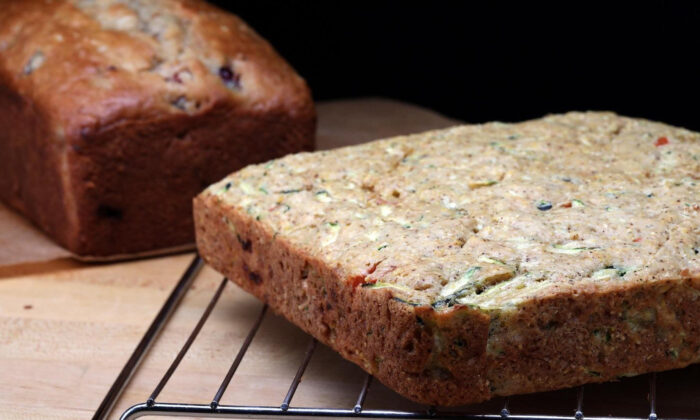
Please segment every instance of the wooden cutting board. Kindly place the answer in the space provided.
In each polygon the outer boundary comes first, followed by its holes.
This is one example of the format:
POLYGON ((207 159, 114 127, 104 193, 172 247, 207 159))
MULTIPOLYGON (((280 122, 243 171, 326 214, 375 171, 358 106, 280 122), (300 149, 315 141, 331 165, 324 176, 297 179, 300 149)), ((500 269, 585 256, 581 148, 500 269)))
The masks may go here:
MULTIPOLYGON (((26 226, 14 230, 12 241, 2 243, 3 232, 0 219, 0 253, 6 256, 0 263, 0 419, 89 419, 132 351, 193 256, 188 254, 109 264, 84 264, 69 259, 51 246, 41 234, 26 226)), ((232 284, 228 285, 204 329, 161 395, 158 401, 207 403, 211 400, 262 305, 232 284)), ((268 314, 221 403, 236 404, 280 405, 307 346, 309 337, 276 315, 268 314)), ((325 103, 319 106, 319 147, 326 148, 357 143, 376 138, 451 125, 455 122, 426 110, 393 101, 374 99, 325 103)), ((222 279, 214 270, 204 268, 113 411, 113 419, 131 405, 145 401, 184 342, 222 279)), ((352 407, 362 384, 363 372, 323 346, 319 346, 291 405, 345 408, 352 407)), ((585 414, 647 417, 647 378, 632 378, 619 383, 586 387, 585 414)), ((700 417, 697 400, 698 386, 688 385, 700 382, 698 368, 659 375, 659 412, 664 415, 700 417)), ((576 400, 576 390, 566 390, 529 397, 511 398, 510 407, 513 414, 529 412, 572 415, 576 400)), ((365 404, 370 408, 417 409, 424 408, 406 401, 375 381, 365 404)), ((504 401, 499 399, 469 410, 476 412, 498 413, 504 401)), ((14 228, 20 227, 21 219, 15 219, 14 228)))

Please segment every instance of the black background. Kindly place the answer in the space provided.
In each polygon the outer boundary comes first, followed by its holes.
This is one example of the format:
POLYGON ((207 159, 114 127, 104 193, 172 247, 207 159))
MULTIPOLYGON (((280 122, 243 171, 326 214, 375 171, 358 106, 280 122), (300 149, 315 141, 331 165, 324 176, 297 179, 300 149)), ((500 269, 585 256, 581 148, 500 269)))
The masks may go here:
POLYGON ((620 3, 562 2, 558 5, 535 5, 531 2, 427 2, 414 4, 395 2, 286 2, 260 1, 234 4, 220 1, 219 5, 241 16, 276 48, 308 81, 317 100, 365 96, 384 96, 423 105, 450 116, 471 122, 495 120, 516 121, 569 110, 611 110, 627 115, 648 118, 700 130, 700 63, 700 2, 637 2, 624 5, 620 3))

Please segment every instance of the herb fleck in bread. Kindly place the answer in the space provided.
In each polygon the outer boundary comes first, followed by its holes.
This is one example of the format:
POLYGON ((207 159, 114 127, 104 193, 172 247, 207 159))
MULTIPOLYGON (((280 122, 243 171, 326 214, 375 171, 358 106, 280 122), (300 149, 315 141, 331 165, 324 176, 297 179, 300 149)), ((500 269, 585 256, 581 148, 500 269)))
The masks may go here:
POLYGON ((700 135, 690 131, 608 113, 570 113, 517 124, 496 123, 467 126, 388 139, 332 151, 299 154, 248 167, 211 186, 194 200, 198 249, 208 263, 287 318, 406 397, 429 404, 454 405, 481 401, 492 397, 554 389, 683 366, 700 361, 700 135))
POLYGON ((0 0, 0 185, 0 199, 20 211, 69 250, 79 255, 102 256, 145 251, 190 243, 194 240, 190 199, 214 181, 246 165, 294 152, 313 149, 315 114, 308 86, 270 45, 240 19, 203 2, 191 0, 127 0, 18 1, 0 0))

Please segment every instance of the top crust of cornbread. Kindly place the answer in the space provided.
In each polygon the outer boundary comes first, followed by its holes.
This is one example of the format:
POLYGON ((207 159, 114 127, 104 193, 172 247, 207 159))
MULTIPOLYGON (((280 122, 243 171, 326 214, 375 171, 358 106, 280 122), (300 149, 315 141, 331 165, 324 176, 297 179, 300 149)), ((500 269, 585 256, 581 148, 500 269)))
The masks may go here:
POLYGON ((246 168, 211 186, 195 200, 195 221, 199 251, 209 263, 300 326, 407 397, 426 403, 448 405, 480 401, 494 396, 551 389, 682 366, 700 360, 700 135, 686 130, 608 113, 591 112, 556 115, 518 124, 494 123, 460 127, 383 140, 326 152, 298 154, 246 168))
POLYGON ((610 113, 573 113, 547 117, 538 121, 509 125, 498 123, 461 127, 384 140, 327 152, 295 155, 246 168, 210 187, 205 194, 216 194, 221 200, 246 211, 278 237, 337 268, 350 281, 390 288, 396 296, 417 304, 432 304, 442 308, 456 302, 483 307, 505 307, 519 304, 535 296, 574 291, 581 288, 614 289, 637 283, 700 274, 700 140, 696 133, 651 122, 620 117, 610 113))

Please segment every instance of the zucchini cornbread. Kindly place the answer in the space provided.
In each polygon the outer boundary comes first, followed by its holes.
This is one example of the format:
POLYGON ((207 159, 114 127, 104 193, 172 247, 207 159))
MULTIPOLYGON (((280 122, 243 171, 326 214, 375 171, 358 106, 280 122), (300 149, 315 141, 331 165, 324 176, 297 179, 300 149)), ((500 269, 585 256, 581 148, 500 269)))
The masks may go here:
POLYGON ((561 114, 518 124, 495 123, 455 127, 329 151, 293 155, 246 168, 209 187, 194 201, 197 242, 202 257, 214 267, 297 325, 404 396, 427 404, 452 405, 478 402, 492 397, 555 389, 679 367, 700 361, 700 134, 666 125, 603 112, 561 114))

